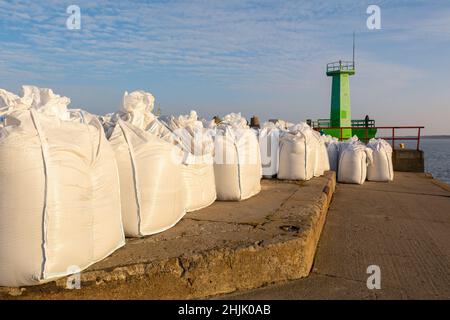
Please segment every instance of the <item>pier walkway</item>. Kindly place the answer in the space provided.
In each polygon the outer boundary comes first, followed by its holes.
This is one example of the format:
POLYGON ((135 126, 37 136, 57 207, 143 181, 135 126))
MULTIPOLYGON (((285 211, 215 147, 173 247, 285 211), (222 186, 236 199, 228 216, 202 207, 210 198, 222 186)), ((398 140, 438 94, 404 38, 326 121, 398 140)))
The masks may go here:
POLYGON ((307 278, 269 286, 260 289, 223 296, 228 299, 450 299, 450 187, 424 174, 396 172, 395 182, 387 184, 367 182, 362 186, 337 184, 336 191, 319 244, 312 272, 307 278), (381 289, 368 290, 366 281, 370 275, 365 272, 370 265, 380 266, 381 289))

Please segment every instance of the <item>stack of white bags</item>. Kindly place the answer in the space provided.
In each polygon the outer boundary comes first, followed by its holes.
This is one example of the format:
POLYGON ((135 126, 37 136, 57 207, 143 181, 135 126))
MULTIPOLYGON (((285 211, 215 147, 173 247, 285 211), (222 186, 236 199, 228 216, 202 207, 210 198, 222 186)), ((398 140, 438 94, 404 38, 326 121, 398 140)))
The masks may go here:
POLYGON ((261 158, 267 161, 271 164, 266 170, 266 176, 274 175, 275 170, 277 170, 278 179, 297 180, 301 180, 306 181, 324 174, 324 172, 330 170, 328 155, 326 146, 319 133, 315 131, 305 123, 301 123, 296 125, 291 125, 285 130, 282 125, 266 123, 260 133, 259 139, 261 150, 261 158), (278 148, 278 152, 271 152, 276 146, 273 140, 279 139, 278 148), (270 137, 269 141, 266 137, 270 137))
POLYGON ((125 243, 125 236, 140 237, 165 231, 179 222, 186 213, 207 207, 216 200, 239 201, 250 198, 261 191, 261 177, 306 181, 322 175, 330 169, 336 171, 340 182, 362 184, 367 179, 373 181, 393 181, 392 149, 386 141, 373 139, 366 146, 355 138, 342 143, 329 136, 322 136, 305 123, 295 124, 282 121, 266 123, 260 131, 249 127, 245 118, 235 113, 227 114, 220 123, 200 121, 195 111, 178 117, 157 117, 153 114, 154 96, 144 91, 125 92, 122 103, 117 112, 97 117, 79 109, 67 109, 71 99, 54 94, 52 90, 24 85, 21 98, 0 88, 0 180, 3 186, 0 195, 0 286, 19 286, 39 284, 78 272, 109 255, 125 243))
POLYGON ((366 180, 373 181, 386 182, 393 181, 394 177, 392 159, 392 147, 385 140, 379 139, 371 139, 366 147, 356 136, 344 142, 338 142, 333 138, 328 137, 324 139, 327 145, 330 161, 330 168, 336 167, 338 181, 344 183, 363 184, 366 180), (337 164, 335 163, 335 159, 338 159, 337 164))
POLYGON ((279 121, 275 123, 267 122, 259 132, 259 141, 261 153, 263 176, 270 179, 276 175, 279 179, 307 181, 314 177, 322 176, 325 171, 332 170, 337 172, 338 181, 345 183, 363 184, 365 180, 389 182, 393 180, 392 147, 385 141, 381 139, 371 139, 366 147, 356 136, 344 142, 339 142, 337 138, 320 134, 305 123, 294 124, 279 121))

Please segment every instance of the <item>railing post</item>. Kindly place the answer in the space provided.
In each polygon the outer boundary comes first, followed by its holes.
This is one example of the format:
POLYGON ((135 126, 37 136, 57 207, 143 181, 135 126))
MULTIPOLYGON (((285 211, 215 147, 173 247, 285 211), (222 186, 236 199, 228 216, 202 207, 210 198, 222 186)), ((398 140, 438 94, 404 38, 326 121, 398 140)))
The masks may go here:
POLYGON ((421 150, 420 149, 420 143, 421 133, 421 129, 419 126, 418 130, 418 134, 417 145, 417 151, 421 150))
POLYGON ((392 131, 392 148, 395 149, 395 129, 393 126, 392 131))
POLYGON ((340 141, 343 141, 343 130, 341 126, 340 129, 340 141))
POLYGON ((368 127, 366 127, 365 130, 365 139, 367 145, 368 142, 368 127))

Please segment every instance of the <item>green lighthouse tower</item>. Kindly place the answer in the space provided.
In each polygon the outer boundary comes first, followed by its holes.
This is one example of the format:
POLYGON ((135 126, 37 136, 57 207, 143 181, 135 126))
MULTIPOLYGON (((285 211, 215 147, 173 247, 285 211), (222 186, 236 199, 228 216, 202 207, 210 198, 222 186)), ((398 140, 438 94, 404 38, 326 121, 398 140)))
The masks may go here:
MULTIPOLYGON (((350 94, 349 77, 355 74, 355 62, 339 61, 327 64, 327 68, 326 75, 332 77, 331 105, 330 120, 330 127, 352 127, 350 99, 350 94)), ((342 138, 345 139, 352 137, 352 129, 342 129, 342 138)), ((333 136, 340 137, 340 129, 328 129, 327 132, 333 136)))
POLYGON ((375 120, 371 119, 367 116, 363 119, 359 120, 352 120, 351 115, 350 93, 349 78, 355 74, 355 34, 353 34, 353 61, 341 61, 328 63, 326 67, 326 75, 332 78, 330 119, 319 119, 314 122, 310 120, 313 127, 321 132, 344 140, 356 135, 361 140, 365 142, 376 136, 377 130, 375 126, 375 120), (346 129, 341 129, 344 127, 353 127, 346 129))

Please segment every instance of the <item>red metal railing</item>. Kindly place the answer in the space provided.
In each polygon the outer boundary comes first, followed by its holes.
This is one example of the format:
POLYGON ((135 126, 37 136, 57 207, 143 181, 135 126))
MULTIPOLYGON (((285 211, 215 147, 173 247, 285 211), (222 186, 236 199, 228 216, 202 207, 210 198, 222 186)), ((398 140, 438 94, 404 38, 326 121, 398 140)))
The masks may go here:
POLYGON ((399 126, 391 127, 387 126, 379 127, 356 127, 315 127, 314 130, 319 131, 326 129, 335 129, 333 130, 340 129, 340 135, 339 140, 342 141, 344 140, 343 135, 343 129, 361 130, 365 130, 365 138, 361 139, 367 143, 369 140, 369 130, 376 129, 378 134, 378 130, 391 130, 391 136, 384 137, 382 136, 377 136, 377 137, 391 142, 393 149, 395 145, 395 141, 404 141, 408 140, 417 141, 417 150, 420 150, 421 130, 424 129, 424 126, 399 126), (396 130, 401 130, 401 129, 405 130, 417 129, 417 136, 396 136, 396 130))

